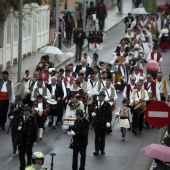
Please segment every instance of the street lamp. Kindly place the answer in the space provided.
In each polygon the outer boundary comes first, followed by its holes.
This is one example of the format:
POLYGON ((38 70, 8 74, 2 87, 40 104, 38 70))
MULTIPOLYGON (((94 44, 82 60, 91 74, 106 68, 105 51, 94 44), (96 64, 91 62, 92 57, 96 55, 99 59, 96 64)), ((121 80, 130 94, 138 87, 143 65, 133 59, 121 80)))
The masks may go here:
POLYGON ((18 50, 18 73, 17 82, 19 83, 21 80, 22 67, 21 63, 22 65, 22 32, 23 18, 23 11, 22 13, 23 7, 23 0, 19 0, 19 35, 18 50))

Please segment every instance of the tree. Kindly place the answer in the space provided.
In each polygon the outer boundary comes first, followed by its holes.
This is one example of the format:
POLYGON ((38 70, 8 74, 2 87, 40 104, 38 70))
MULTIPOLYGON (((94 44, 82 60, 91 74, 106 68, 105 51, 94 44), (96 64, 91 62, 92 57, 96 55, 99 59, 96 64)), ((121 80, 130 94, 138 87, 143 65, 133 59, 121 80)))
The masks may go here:
MULTIPOLYGON (((1 24, 4 23, 10 12, 11 8, 15 11, 18 11, 19 7, 19 0, 0 0, 1 1, 0 10, 0 22, 1 24)), ((48 0, 41 1, 43 0, 23 0, 23 4, 25 5, 26 4, 37 3, 38 5, 42 5, 42 3, 47 1, 48 0)))

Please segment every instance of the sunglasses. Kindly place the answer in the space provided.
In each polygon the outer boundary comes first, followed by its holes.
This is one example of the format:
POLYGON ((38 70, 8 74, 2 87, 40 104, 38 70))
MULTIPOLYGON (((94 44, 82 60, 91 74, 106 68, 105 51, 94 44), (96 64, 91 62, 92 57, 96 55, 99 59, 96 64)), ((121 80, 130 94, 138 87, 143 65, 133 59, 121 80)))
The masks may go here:
POLYGON ((152 77, 147 77, 147 79, 150 79, 152 77))

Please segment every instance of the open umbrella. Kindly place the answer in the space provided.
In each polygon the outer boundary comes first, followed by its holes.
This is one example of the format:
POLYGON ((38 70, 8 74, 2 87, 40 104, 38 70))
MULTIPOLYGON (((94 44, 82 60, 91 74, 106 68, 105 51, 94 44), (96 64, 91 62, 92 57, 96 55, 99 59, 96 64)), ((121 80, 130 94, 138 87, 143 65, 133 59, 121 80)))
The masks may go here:
POLYGON ((60 12, 61 13, 65 14, 68 13, 75 13, 77 12, 73 9, 65 9, 60 12))
POLYGON ((132 10, 132 14, 148 14, 148 12, 145 12, 147 11, 143 8, 136 8, 132 10))
POLYGON ((151 144, 147 146, 142 149, 142 153, 143 151, 146 155, 150 157, 155 158, 164 162, 170 162, 170 147, 164 146, 166 145, 156 144, 151 144))
POLYGON ((53 55, 59 54, 63 54, 63 53, 59 48, 52 46, 46 46, 42 48, 38 51, 40 52, 50 54, 55 54, 53 55))

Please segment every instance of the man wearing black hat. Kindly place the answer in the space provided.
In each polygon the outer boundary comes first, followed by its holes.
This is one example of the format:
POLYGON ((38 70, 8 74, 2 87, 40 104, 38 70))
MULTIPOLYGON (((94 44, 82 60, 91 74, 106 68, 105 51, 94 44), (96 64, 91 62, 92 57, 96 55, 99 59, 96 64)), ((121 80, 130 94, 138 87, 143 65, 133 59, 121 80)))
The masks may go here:
POLYGON ((34 117, 33 118, 30 114, 31 110, 29 106, 25 105, 23 109, 23 115, 17 118, 16 123, 15 130, 16 128, 17 134, 17 142, 19 153, 20 166, 20 170, 25 170, 25 167, 29 165, 31 165, 32 149, 33 146, 36 145, 37 135, 37 126, 34 117), (27 155, 27 165, 25 159, 25 155, 27 155))
MULTIPOLYGON (((88 137, 89 125, 89 121, 83 116, 85 116, 83 110, 79 109, 76 112, 76 119, 74 123, 74 127, 67 132, 68 135, 73 136, 73 141, 71 145, 72 145, 73 151, 73 157, 72 168, 73 170, 77 170, 78 168, 78 157, 79 151, 81 156, 80 161, 80 165, 79 170, 85 170, 86 153, 86 149, 88 144, 88 137)), ((65 126, 64 124, 63 126, 65 126)))
POLYGON ((93 154, 96 156, 100 155, 99 154, 99 150, 102 155, 106 154, 105 153, 105 137, 107 129, 111 127, 112 114, 111 105, 103 100, 105 100, 105 93, 102 91, 101 91, 98 96, 98 100, 92 103, 92 107, 91 108, 93 119, 93 123, 95 135, 95 152, 93 154))
POLYGON ((17 134, 16 132, 15 125, 16 121, 19 116, 22 116, 23 108, 24 106, 22 102, 22 98, 20 96, 16 96, 16 104, 11 106, 10 113, 8 115, 9 120, 10 118, 10 123, 7 133, 8 134, 11 128, 11 134, 13 149, 13 155, 15 155, 17 150, 16 139, 17 134))

